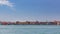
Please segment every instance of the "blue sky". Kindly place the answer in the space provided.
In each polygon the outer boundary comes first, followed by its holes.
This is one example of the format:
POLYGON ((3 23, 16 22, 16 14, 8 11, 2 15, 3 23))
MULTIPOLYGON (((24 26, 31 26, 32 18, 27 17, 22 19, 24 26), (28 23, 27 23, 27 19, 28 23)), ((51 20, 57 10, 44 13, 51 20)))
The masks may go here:
POLYGON ((2 4, 2 2, 0 3, 0 21, 36 21, 37 20, 37 21, 46 21, 47 20, 48 21, 60 20, 60 2, 59 2, 60 0, 5 0, 10 2, 7 2, 7 4, 2 4), (1 4, 2 4, 2 5, 1 4))

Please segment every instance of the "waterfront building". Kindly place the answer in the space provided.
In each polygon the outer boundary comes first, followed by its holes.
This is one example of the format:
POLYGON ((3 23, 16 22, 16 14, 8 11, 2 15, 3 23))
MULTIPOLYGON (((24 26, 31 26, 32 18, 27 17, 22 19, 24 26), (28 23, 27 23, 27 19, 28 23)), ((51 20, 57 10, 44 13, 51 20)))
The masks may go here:
POLYGON ((8 22, 3 22, 0 24, 4 25, 8 25, 8 22))
POLYGON ((40 22, 40 25, 47 25, 48 22, 40 22))

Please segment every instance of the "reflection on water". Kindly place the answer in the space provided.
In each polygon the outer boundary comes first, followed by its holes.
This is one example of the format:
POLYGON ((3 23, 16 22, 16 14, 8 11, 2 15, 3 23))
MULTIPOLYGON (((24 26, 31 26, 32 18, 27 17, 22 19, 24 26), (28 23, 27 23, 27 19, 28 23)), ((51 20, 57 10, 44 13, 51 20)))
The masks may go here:
POLYGON ((60 34, 60 26, 52 25, 0 25, 0 34, 60 34))

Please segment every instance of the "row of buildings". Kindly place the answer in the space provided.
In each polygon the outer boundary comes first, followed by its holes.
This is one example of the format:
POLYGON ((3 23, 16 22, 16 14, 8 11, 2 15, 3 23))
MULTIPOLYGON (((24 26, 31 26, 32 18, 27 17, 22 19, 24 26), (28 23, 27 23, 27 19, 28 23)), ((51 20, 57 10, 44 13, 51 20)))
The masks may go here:
POLYGON ((50 22, 44 22, 34 21, 30 22, 32 21, 20 22, 21 21, 12 22, 1 22, 0 20, 0 24, 3 25, 60 25, 60 21, 56 21, 50 22))

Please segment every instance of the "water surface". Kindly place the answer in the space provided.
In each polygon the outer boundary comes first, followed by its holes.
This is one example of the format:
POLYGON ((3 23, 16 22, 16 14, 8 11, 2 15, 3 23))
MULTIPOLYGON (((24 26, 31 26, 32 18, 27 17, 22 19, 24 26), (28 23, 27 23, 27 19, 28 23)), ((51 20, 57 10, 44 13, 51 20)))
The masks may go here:
POLYGON ((60 26, 58 25, 0 25, 0 34, 60 34, 60 26))

